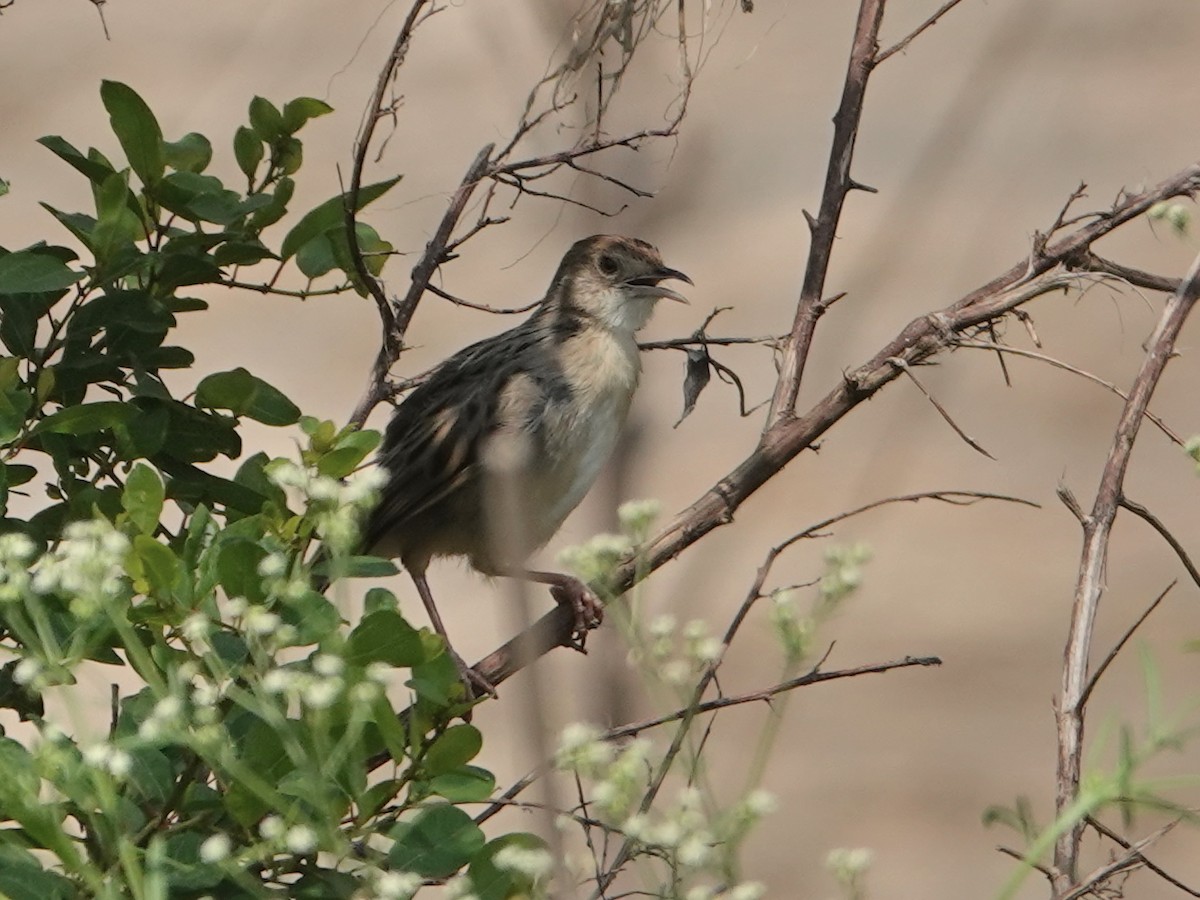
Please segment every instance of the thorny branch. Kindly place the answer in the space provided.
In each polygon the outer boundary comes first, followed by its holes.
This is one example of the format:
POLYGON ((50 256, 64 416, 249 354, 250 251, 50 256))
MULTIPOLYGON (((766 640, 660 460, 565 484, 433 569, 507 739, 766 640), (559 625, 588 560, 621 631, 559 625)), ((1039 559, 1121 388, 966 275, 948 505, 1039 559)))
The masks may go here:
MULTIPOLYGON (((1124 479, 1135 441, 1151 397, 1172 354, 1179 332, 1200 295, 1200 256, 1197 256, 1186 278, 1166 304, 1155 329, 1147 343, 1147 351, 1114 432, 1113 441, 1090 514, 1082 520, 1084 540, 1064 660, 1062 688, 1056 706, 1058 757, 1056 781, 1056 808, 1059 816, 1069 809, 1078 797, 1082 763, 1085 702, 1089 685, 1088 669, 1093 627, 1103 589, 1110 536, 1123 492, 1124 479)), ((1056 841, 1054 856, 1054 888, 1064 894, 1076 879, 1083 822, 1076 823, 1056 841)))
MULTIPOLYGON (((870 359, 846 373, 840 382, 804 414, 768 430, 748 457, 683 510, 643 550, 642 558, 623 563, 613 581, 616 591, 625 591, 717 528, 730 523, 741 504, 839 421, 901 374, 893 361, 899 358, 912 365, 951 349, 961 337, 983 323, 999 318, 1039 296, 1071 286, 1077 276, 1061 270, 1066 260, 1123 225, 1137 218, 1160 200, 1189 195, 1200 189, 1199 161, 1140 193, 1123 195, 1110 210, 1059 238, 1037 253, 1014 264, 1008 271, 949 305, 912 321, 870 359)), ((477 670, 493 684, 498 684, 517 671, 516 660, 527 662, 569 641, 572 625, 570 614, 557 608, 476 664, 477 670)))
POLYGON ((784 350, 780 373, 766 419, 767 431, 793 418, 803 372, 818 320, 827 308, 822 297, 842 209, 847 195, 852 189, 873 190, 852 180, 850 170, 868 79, 874 67, 885 0, 861 0, 841 101, 834 118, 834 134, 819 212, 815 219, 806 213, 811 240, 801 291, 790 336, 784 350))

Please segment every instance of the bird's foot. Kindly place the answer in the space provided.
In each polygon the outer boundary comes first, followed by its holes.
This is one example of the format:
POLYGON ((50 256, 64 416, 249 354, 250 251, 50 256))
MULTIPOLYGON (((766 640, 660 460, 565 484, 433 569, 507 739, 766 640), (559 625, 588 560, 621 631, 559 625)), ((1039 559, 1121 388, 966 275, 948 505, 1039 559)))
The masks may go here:
POLYGON ((578 651, 586 653, 586 638, 589 631, 599 626, 603 620, 603 605, 595 594, 582 582, 577 579, 564 576, 562 580, 551 587, 551 593, 556 602, 571 609, 574 617, 574 624, 569 645, 578 651))
POLYGON ((480 673, 470 666, 466 662, 453 648, 446 647, 454 662, 466 692, 467 701, 478 699, 485 694, 495 699, 499 698, 496 687, 480 673))

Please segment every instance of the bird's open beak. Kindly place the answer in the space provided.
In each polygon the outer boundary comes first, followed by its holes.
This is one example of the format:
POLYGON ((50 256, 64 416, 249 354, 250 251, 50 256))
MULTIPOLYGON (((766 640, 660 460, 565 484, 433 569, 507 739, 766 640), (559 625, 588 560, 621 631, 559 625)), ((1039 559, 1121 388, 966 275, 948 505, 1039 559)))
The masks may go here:
POLYGON ((661 281, 672 279, 683 281, 691 285, 695 283, 685 274, 672 268, 661 266, 649 274, 629 279, 626 284, 642 288, 644 293, 650 296, 669 299, 686 304, 690 303, 686 297, 672 289, 661 285, 661 281))

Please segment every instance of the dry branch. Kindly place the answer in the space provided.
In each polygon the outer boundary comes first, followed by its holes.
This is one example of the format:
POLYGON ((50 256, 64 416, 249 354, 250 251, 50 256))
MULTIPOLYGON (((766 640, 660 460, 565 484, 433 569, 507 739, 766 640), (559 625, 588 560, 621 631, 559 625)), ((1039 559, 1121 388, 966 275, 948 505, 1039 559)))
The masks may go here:
MULTIPOLYGON (((1197 257, 1179 290, 1169 299, 1147 345, 1147 351, 1115 430, 1113 441, 1090 514, 1083 517, 1083 546, 1064 660, 1062 688, 1056 707, 1058 754, 1056 781, 1056 810, 1060 816, 1070 809, 1078 796, 1082 763, 1085 705, 1090 683, 1088 672, 1093 627, 1103 589, 1110 536, 1123 491, 1124 478, 1135 441, 1151 397, 1172 354, 1179 333, 1200 294, 1200 256, 1197 257)), ((1076 879, 1080 844, 1084 823, 1078 821, 1056 841, 1054 855, 1054 889, 1065 895, 1076 879)))

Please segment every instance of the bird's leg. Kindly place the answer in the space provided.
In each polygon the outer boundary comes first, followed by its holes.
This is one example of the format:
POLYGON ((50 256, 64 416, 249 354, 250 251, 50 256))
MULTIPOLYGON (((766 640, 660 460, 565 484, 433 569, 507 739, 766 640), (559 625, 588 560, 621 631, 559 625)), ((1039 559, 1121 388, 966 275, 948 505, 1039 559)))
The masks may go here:
POLYGON ((550 585, 552 596, 559 605, 567 606, 572 610, 574 617, 574 625, 571 646, 584 653, 587 632, 599 626, 603 619, 603 605, 595 594, 580 580, 564 574, 533 570, 523 570, 517 576, 536 582, 550 585))
POLYGON ((466 663, 453 648, 432 596, 427 580, 424 573, 410 572, 434 628, 444 641, 447 649, 458 670, 460 678, 467 690, 468 699, 473 699, 478 696, 476 689, 480 690, 494 698, 498 696, 495 686, 466 663))

